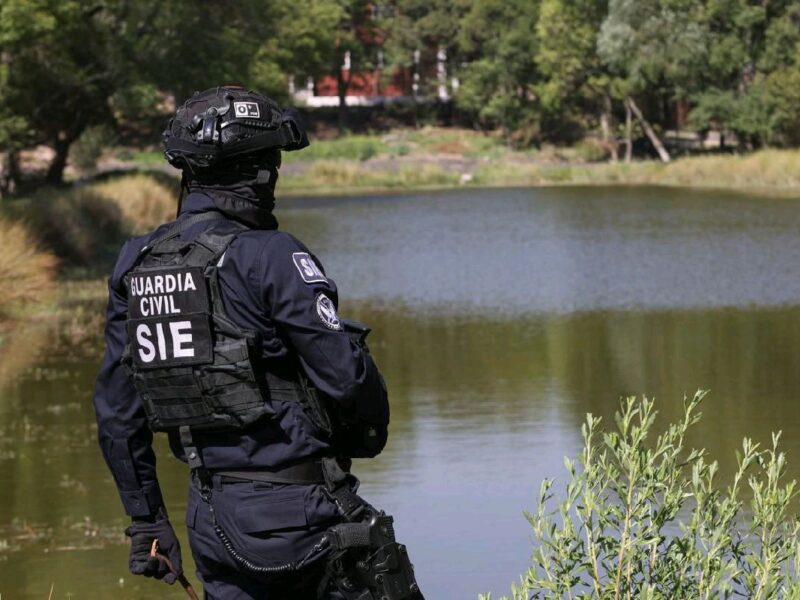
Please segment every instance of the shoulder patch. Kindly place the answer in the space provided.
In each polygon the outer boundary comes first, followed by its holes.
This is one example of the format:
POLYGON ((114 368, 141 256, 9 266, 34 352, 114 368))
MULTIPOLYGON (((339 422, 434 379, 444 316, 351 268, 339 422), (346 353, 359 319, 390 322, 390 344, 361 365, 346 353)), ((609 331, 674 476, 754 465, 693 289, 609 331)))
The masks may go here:
POLYGON ((295 252, 292 256, 294 264, 301 276, 304 282, 308 284, 321 282, 322 283, 328 283, 327 279, 318 266, 308 253, 304 252, 295 252))
POLYGON ((340 320, 337 314, 335 305, 331 299, 323 293, 317 294, 316 303, 316 310, 319 317, 325 327, 335 331, 341 331, 343 328, 340 320))

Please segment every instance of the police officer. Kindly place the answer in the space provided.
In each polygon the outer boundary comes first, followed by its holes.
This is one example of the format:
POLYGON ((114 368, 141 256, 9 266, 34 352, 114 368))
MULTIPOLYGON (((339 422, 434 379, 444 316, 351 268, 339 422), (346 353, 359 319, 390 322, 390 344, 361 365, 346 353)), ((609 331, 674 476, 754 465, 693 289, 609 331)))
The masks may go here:
POLYGON ((358 480, 349 473, 350 458, 376 456, 386 443, 389 409, 385 385, 364 341, 370 329, 339 317, 337 287, 305 245, 279 228, 272 211, 281 152, 304 148, 309 143, 297 113, 257 93, 229 85, 197 93, 178 109, 163 136, 166 159, 184 173, 177 220, 124 244, 109 283, 105 354, 94 395, 100 445, 131 523, 125 533, 131 538, 130 572, 171 582, 183 579, 180 547, 162 499, 152 444, 153 432, 166 431, 173 452, 192 472, 186 515, 190 546, 207 599, 387 598, 393 600, 421 597, 404 547, 395 541, 391 518, 356 496, 358 480))

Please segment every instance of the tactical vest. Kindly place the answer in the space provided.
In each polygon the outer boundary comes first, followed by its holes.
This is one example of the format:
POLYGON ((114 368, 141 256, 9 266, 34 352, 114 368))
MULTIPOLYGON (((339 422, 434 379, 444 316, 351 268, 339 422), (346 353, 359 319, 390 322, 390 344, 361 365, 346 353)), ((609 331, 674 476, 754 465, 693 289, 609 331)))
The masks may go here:
POLYGON ((167 232, 144 247, 133 267, 125 276, 129 306, 127 326, 128 342, 123 360, 141 397, 152 431, 171 431, 189 428, 193 430, 238 430, 276 413, 270 401, 283 399, 301 402, 319 429, 330 432, 330 423, 303 375, 291 381, 271 376, 262 366, 260 336, 255 332, 240 328, 227 317, 219 289, 218 270, 227 248, 247 227, 212 211, 177 221, 167 232), (223 234, 205 231, 193 239, 176 239, 180 233, 194 223, 225 219, 229 225, 223 234))

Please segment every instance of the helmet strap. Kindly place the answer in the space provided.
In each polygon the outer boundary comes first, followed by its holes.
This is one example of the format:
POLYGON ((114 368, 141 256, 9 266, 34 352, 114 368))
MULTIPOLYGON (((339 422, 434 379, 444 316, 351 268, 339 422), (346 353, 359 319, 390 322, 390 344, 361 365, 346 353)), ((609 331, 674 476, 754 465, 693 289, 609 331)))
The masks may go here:
POLYGON ((185 171, 182 171, 180 185, 180 189, 177 206, 176 217, 180 215, 183 200, 185 196, 189 191, 188 183, 185 171))

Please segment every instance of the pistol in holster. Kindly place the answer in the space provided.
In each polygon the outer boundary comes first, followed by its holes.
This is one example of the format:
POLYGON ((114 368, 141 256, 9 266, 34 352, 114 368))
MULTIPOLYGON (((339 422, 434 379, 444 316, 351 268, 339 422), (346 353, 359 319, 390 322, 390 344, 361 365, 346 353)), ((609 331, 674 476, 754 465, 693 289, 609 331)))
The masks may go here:
POLYGON ((414 570, 405 546, 396 542, 392 517, 381 511, 364 522, 339 524, 331 528, 328 533, 331 552, 328 567, 328 574, 347 600, 424 600, 414 575, 414 570))

